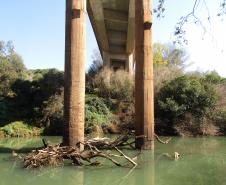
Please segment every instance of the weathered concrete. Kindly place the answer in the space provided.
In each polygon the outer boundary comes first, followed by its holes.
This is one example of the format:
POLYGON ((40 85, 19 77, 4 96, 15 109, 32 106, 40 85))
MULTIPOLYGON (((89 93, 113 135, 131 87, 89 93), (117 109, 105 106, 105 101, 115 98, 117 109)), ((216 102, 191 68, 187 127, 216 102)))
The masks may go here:
MULTIPOLYGON (((104 62, 105 67, 111 68, 115 70, 119 69, 123 69, 131 73, 133 72, 134 57, 136 66, 135 69, 135 106, 136 136, 145 136, 145 138, 136 139, 136 147, 144 149, 154 149, 154 103, 153 80, 153 67, 152 44, 152 0, 87 0, 88 11, 90 18, 104 62)), ((65 122, 64 143, 68 145, 73 146, 80 141, 84 141, 84 117, 85 95, 85 39, 86 35, 85 31, 86 5, 86 0, 66 0, 66 21, 65 66, 65 107, 64 114, 65 122)))
POLYGON ((142 0, 136 1, 135 8, 135 13, 136 17, 135 22, 136 31, 135 44, 136 70, 135 75, 135 116, 136 136, 144 135, 145 138, 136 139, 136 147, 144 149, 154 149, 154 101, 153 78, 153 66, 152 43, 152 0, 142 0))
POLYGON ((132 72, 130 67, 133 64, 128 64, 128 62, 132 62, 132 60, 128 60, 128 58, 134 51, 135 22, 135 0, 88 0, 88 12, 94 31, 103 59, 105 65, 111 69, 123 69, 129 72, 132 72), (110 60, 105 60, 106 58, 104 53, 108 53, 110 60))
POLYGON ((65 50, 65 80, 64 103, 64 125, 65 123, 64 141, 65 145, 74 146, 80 141, 84 141, 84 117, 85 95, 85 55, 86 49, 85 45, 86 31, 86 0, 66 0, 66 27, 65 50))

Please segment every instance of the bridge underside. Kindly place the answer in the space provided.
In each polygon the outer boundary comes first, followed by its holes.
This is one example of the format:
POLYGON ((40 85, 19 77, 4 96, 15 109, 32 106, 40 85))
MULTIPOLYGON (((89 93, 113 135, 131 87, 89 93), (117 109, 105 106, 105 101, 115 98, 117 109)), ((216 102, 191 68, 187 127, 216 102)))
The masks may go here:
POLYGON ((115 70, 122 69, 131 73, 135 69, 135 113, 136 143, 136 148, 153 149, 154 137, 154 108, 153 77, 152 40, 152 0, 66 0, 66 28, 65 51, 65 88, 64 99, 65 103, 64 110, 65 125, 64 144, 75 146, 79 142, 84 140, 84 122, 85 90, 85 49, 86 51, 85 40, 86 32, 85 19, 87 12, 91 21, 100 51, 103 58, 104 64, 107 68, 115 70), (134 63, 136 68, 133 68, 134 63))
POLYGON ((115 70, 120 69, 127 70, 128 72, 132 72, 133 64, 133 60, 135 33, 135 0, 87 0, 87 9, 94 31, 103 59, 105 66, 115 70))

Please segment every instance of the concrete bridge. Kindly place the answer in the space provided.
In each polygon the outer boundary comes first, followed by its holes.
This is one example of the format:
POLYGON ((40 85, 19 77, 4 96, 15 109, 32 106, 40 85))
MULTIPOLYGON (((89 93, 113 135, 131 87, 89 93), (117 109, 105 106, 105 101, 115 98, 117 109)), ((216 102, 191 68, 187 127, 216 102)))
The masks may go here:
POLYGON ((85 95, 85 53, 86 48, 85 44, 86 34, 86 16, 88 12, 101 53, 105 67, 115 70, 122 69, 132 73, 135 63, 135 120, 136 136, 145 136, 136 138, 136 147, 144 149, 154 149, 154 105, 153 101, 154 97, 153 88, 153 70, 152 47, 152 0, 66 0, 66 22, 65 55, 65 107, 64 111, 65 125, 65 131, 64 140, 65 144, 74 146, 77 143, 84 140, 84 117, 85 95))
POLYGON ((132 72, 133 60, 134 45, 135 31, 135 0, 89 0, 87 6, 88 13, 93 27, 94 31, 103 59, 105 66, 116 70, 118 68, 127 70, 128 72, 132 72))

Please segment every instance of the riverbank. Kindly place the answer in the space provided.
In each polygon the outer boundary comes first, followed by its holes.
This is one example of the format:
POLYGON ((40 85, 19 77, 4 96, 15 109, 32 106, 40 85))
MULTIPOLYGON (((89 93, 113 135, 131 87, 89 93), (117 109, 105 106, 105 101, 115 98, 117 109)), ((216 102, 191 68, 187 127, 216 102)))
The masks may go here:
POLYGON ((34 126, 32 126, 24 122, 20 121, 16 121, 8 124, 2 127, 0 127, 0 138, 11 137, 33 137, 42 135, 44 129, 43 128, 39 128, 34 126))

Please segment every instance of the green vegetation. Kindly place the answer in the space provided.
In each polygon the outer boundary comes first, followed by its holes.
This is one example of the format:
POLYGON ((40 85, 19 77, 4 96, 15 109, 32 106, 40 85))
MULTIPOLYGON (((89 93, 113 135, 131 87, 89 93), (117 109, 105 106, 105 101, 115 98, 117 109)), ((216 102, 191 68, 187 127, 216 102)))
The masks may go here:
MULTIPOLYGON (((202 73, 195 73, 189 74, 184 72, 185 63, 187 56, 185 51, 174 47, 158 43, 154 45, 154 65, 155 113, 156 133, 162 135, 180 135, 185 136, 208 135, 226 135, 226 79, 221 77, 216 72, 202 73)), ((0 41, 0 137, 11 136, 15 137, 22 136, 24 137, 42 134, 47 135, 62 135, 63 127, 63 95, 64 83, 63 72, 55 69, 33 70, 27 70, 23 64, 21 57, 16 53, 11 43, 6 44, 0 41)), ((103 68, 103 63, 100 56, 95 53, 94 61, 86 75, 85 133, 90 134, 93 132, 118 133, 130 129, 134 129, 134 77, 126 72, 122 71, 109 71, 103 68), (110 79, 106 78, 109 73, 110 79)))
MULTIPOLYGON (((184 123, 191 118, 195 121, 197 126, 203 122, 204 117, 206 117, 208 113, 212 111, 212 110, 216 104, 217 100, 217 95, 215 90, 213 86, 204 82, 202 78, 198 78, 193 76, 181 76, 167 83, 161 89, 157 95, 158 96, 156 104, 156 117, 159 117, 160 119, 164 119, 165 126, 164 130, 167 131, 169 127, 174 128, 178 128, 174 131, 181 131, 181 124, 184 128, 183 122, 184 123)), ((194 133, 194 126, 191 131, 191 134, 194 133)))
POLYGON ((102 127, 107 126, 112 122, 115 120, 114 116, 105 103, 103 98, 100 98, 96 96, 86 96, 86 100, 85 115, 85 129, 86 133, 90 133, 93 131, 97 130, 102 127))
POLYGON ((0 136, 5 137, 26 137, 37 136, 41 135, 42 131, 42 129, 29 125, 28 124, 21 121, 17 121, 6 125, 5 126, 0 128, 0 136))

